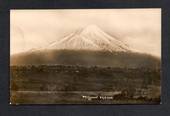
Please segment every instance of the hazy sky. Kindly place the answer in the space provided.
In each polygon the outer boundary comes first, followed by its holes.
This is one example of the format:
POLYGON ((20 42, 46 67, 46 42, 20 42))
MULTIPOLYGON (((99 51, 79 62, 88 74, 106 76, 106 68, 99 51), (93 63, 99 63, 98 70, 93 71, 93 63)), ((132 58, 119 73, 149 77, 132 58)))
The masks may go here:
POLYGON ((22 52, 34 48, 39 48, 47 46, 51 42, 61 39, 65 35, 69 34, 77 29, 85 27, 92 24, 96 25, 106 32, 111 35, 116 36, 123 41, 133 48, 139 51, 152 54, 157 56, 161 56, 161 9, 88 9, 84 10, 80 9, 74 10, 66 9, 68 10, 61 10, 54 10, 11 10, 10 15, 10 32, 11 54, 22 52))

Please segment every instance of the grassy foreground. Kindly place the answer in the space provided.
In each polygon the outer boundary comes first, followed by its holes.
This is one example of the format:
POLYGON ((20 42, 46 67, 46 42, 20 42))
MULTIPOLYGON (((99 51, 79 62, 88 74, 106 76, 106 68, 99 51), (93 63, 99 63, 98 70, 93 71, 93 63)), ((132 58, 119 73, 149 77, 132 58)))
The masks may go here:
POLYGON ((12 104, 160 104, 160 70, 158 69, 141 68, 135 69, 122 68, 102 67, 94 66, 90 67, 66 65, 29 65, 25 66, 11 66, 10 73, 11 77, 10 84, 10 99, 12 104))

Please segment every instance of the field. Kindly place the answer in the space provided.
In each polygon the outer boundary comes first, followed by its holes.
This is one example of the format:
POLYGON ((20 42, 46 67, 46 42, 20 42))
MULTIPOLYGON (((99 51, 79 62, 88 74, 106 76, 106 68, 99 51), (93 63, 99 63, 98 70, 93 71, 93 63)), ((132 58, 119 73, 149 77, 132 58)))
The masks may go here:
POLYGON ((10 100, 12 104, 160 104, 160 69, 140 68, 134 69, 136 68, 120 68, 106 67, 90 66, 66 65, 29 65, 25 66, 10 66, 10 100))

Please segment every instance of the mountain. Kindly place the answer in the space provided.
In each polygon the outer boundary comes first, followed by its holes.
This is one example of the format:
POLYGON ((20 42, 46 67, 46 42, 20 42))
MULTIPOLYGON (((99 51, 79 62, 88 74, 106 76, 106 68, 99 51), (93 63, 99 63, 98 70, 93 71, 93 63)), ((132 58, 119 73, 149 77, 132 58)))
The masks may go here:
POLYGON ((101 50, 113 52, 114 51, 125 51, 123 52, 131 51, 129 47, 125 44, 119 40, 109 35, 103 31, 98 27, 95 25, 91 25, 81 29, 79 29, 65 37, 61 39, 59 40, 61 41, 55 41, 45 48, 46 49, 61 49, 78 50, 90 50, 101 51, 101 50))
POLYGON ((124 43, 118 39, 109 35, 103 31, 98 27, 94 25, 90 25, 85 28, 81 29, 78 30, 66 36, 59 41, 57 40, 52 43, 49 45, 43 48, 37 49, 31 49, 30 51, 13 55, 10 58, 10 65, 42 65, 40 64, 51 65, 57 64, 66 65, 74 65, 95 66, 108 66, 112 67, 129 68, 142 68, 140 67, 149 68, 159 68, 160 66, 160 59, 153 56, 136 52, 124 43))

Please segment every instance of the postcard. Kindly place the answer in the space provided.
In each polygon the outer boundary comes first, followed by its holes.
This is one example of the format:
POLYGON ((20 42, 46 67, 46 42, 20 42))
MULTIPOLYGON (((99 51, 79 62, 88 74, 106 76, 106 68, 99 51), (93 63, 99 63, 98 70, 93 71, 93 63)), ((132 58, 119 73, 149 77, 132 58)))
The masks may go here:
POLYGON ((30 10, 32 9, 14 10, 14 9, 10 11, 10 103, 13 104, 160 104, 161 99, 161 9, 157 8, 144 9, 50 9, 30 10))

